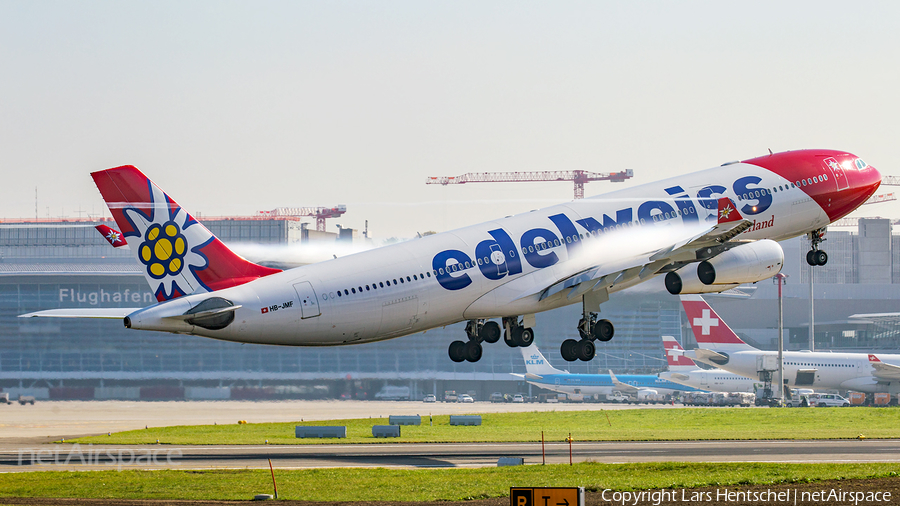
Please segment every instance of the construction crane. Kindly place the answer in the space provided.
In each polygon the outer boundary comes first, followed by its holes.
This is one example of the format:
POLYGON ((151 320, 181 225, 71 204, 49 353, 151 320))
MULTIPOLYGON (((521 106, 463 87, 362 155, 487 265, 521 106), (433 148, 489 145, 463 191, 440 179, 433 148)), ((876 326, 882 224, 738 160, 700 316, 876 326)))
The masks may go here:
POLYGON ((883 176, 881 186, 900 186, 900 177, 894 176, 885 175, 883 176))
POLYGON ((879 203, 898 200, 897 199, 894 191, 887 193, 874 195, 861 205, 875 204, 879 203))
POLYGON ((332 207, 280 207, 270 211, 260 211, 259 214, 267 218, 307 217, 314 217, 316 220, 316 230, 320 232, 325 232, 325 219, 339 217, 346 212, 346 205, 339 205, 332 207))
POLYGON ((528 182, 551 181, 574 181, 574 199, 580 199, 584 198, 584 184, 593 181, 601 181, 622 182, 634 176, 631 169, 612 173, 598 173, 580 170, 564 171, 511 172, 492 172, 468 173, 457 176, 428 177, 425 184, 438 184, 443 185, 482 182, 528 182))

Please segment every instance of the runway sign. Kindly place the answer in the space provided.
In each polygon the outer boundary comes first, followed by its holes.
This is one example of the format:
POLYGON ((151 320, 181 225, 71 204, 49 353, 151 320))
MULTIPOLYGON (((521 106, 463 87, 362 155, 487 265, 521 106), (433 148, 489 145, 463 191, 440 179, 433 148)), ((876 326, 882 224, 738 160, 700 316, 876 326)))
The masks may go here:
POLYGON ((514 487, 510 489, 510 506, 584 506, 584 487, 536 487, 532 488, 514 487))

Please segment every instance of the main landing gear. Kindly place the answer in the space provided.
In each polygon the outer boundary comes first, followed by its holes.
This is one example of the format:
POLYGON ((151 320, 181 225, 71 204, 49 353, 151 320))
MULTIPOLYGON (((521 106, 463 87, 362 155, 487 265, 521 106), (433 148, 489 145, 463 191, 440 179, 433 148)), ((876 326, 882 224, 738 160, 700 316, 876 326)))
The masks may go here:
POLYGON ((807 235, 811 244, 811 250, 807 252, 806 259, 807 263, 811 266, 822 266, 826 265, 828 258, 827 253, 819 249, 819 244, 825 241, 825 227, 811 232, 807 235))
POLYGON ((457 362, 469 361, 470 362, 478 362, 482 356, 483 350, 481 342, 495 343, 501 338, 500 326, 495 322, 482 319, 476 320, 469 320, 466 326, 466 331, 468 338, 468 342, 460 341, 456 341, 452 342, 449 348, 449 355, 452 361, 457 362))
POLYGON ((561 355, 564 360, 572 362, 576 360, 589 361, 594 357, 596 351, 594 340, 598 340, 604 342, 611 340, 614 335, 614 328, 611 322, 605 319, 597 320, 597 313, 586 311, 580 321, 577 327, 582 340, 567 339, 563 342, 560 349, 561 355))

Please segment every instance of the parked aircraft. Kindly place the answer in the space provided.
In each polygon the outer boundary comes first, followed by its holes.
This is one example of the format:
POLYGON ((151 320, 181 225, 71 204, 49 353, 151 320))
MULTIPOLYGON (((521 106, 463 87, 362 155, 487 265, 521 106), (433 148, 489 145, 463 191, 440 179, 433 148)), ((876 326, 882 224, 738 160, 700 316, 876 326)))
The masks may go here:
POLYGON ((685 356, 685 351, 673 336, 663 336, 663 342, 668 364, 668 370, 657 374, 659 378, 676 383, 703 390, 718 392, 741 392, 756 393, 756 386, 763 386, 760 381, 748 378, 719 368, 711 369, 700 369, 690 357, 685 356))
POLYGON ((717 292, 773 276, 781 269, 784 253, 775 241, 809 233, 813 243, 809 262, 824 265, 828 255, 818 247, 825 226, 853 211, 876 191, 882 176, 858 157, 842 151, 804 150, 773 154, 505 218, 284 271, 251 263, 234 253, 136 168, 127 165, 91 174, 159 302, 149 307, 48 310, 21 316, 121 318, 127 328, 190 334, 237 342, 309 346, 347 345, 394 338, 466 320, 467 341, 454 341, 448 349, 451 360, 476 362, 482 357, 482 342, 494 343, 502 337, 510 347, 526 347, 534 341, 535 313, 581 302, 583 315, 577 324, 582 340, 565 340, 560 351, 565 360, 590 360, 595 354, 595 340, 606 341, 614 336, 613 324, 596 313, 611 294, 662 274, 672 294, 717 292))
POLYGON ((521 350, 526 367, 526 375, 511 373, 512 375, 523 379, 532 385, 568 395, 608 395, 616 391, 632 395, 639 400, 660 395, 670 395, 677 392, 697 391, 697 389, 664 380, 654 375, 615 375, 610 370, 610 374, 575 374, 554 368, 534 344, 533 344, 521 350))
MULTIPOLYGON (((830 389, 851 390, 870 393, 877 392, 900 393, 900 355, 892 354, 843 353, 798 351, 785 351, 783 355, 784 369, 784 378, 789 387, 803 387, 818 390, 830 389)), ((763 351, 749 345, 739 338, 700 295, 685 295, 680 297, 698 344, 698 349, 693 350, 694 359, 743 376, 760 378, 760 371, 772 371, 776 368, 777 351, 763 351)))

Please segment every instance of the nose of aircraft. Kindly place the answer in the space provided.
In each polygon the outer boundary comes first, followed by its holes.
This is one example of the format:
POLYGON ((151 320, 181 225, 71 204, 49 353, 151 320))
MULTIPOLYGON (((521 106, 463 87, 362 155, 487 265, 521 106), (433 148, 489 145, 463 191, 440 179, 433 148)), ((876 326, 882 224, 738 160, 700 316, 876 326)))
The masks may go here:
POLYGON ((837 204, 832 206, 833 210, 829 214, 833 222, 851 212, 867 201, 876 192, 882 181, 882 176, 876 168, 867 164, 857 157, 850 155, 843 165, 850 168, 844 171, 850 186, 845 190, 836 192, 834 198, 837 204))

